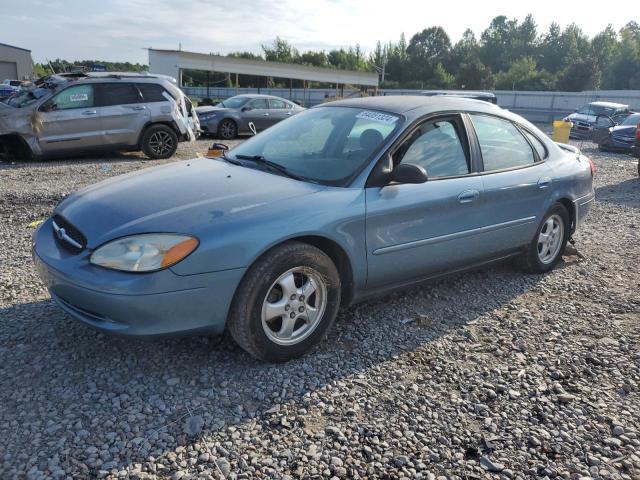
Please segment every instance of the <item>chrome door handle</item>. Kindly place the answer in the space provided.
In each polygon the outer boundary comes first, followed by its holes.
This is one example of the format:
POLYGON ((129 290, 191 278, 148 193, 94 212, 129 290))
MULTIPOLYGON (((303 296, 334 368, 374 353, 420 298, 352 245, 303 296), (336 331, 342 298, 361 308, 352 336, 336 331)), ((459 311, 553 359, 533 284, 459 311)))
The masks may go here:
POLYGON ((466 203, 470 203, 474 201, 479 198, 479 191, 475 190, 466 190, 459 194, 457 198, 458 198, 458 202, 462 204, 466 203))
POLYGON ((132 106, 134 107, 129 107, 132 109, 138 111, 144 110, 147 108, 144 106, 132 106))
POLYGON ((95 110, 88 110, 81 113, 84 115, 96 115, 97 113, 97 111, 95 110))
POLYGON ((549 187, 550 183, 551 185, 552 179, 549 177, 543 177, 539 179, 538 184, 539 188, 542 189, 549 187))
POLYGON ((263 116, 265 116, 265 117, 270 115, 268 114, 270 113, 264 113, 263 116))
POLYGON ((286 112, 286 115, 290 116, 291 114, 292 116, 292 112, 286 112))

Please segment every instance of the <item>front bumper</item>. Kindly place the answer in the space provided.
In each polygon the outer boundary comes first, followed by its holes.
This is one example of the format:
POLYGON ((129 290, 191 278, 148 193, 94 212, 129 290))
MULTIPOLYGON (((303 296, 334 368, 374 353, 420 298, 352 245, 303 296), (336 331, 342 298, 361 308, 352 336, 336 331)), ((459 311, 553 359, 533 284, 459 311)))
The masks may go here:
POLYGON ((87 256, 67 254, 59 248, 50 229, 50 220, 41 226, 34 238, 33 258, 38 273, 56 303, 72 317, 92 327, 106 332, 124 335, 139 336, 174 335, 195 333, 220 334, 224 329, 231 300, 245 269, 237 269, 193 275, 177 275, 169 269, 147 274, 138 274, 112 271, 89 264, 87 256))
POLYGON ((210 119, 204 119, 206 120, 200 122, 200 127, 202 131, 206 134, 216 134, 218 130, 218 127, 219 119, 215 117, 210 119))
POLYGON ((610 150, 626 152, 633 152, 635 139, 632 138, 630 139, 609 136, 600 144, 601 148, 610 150))

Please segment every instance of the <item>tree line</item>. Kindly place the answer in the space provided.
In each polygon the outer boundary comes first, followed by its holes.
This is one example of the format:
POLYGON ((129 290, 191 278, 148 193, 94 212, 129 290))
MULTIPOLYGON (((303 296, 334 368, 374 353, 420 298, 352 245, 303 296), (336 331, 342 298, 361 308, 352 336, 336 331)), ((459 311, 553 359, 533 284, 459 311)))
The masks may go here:
MULTIPOLYGON (((533 16, 528 14, 522 22, 501 15, 494 18, 478 38, 472 30, 467 29, 459 40, 454 44, 443 27, 433 26, 416 33, 407 41, 403 33, 397 42, 378 42, 372 52, 365 52, 359 45, 327 51, 300 51, 289 42, 279 37, 270 44, 262 45, 262 53, 234 52, 227 55, 238 58, 257 59, 322 67, 379 72, 382 88, 441 89, 459 88, 472 89, 578 91, 600 89, 640 89, 640 25, 633 20, 617 31, 610 25, 591 38, 573 23, 563 29, 556 23, 552 23, 547 31, 539 32, 533 16)), ((233 79, 227 74, 185 71, 182 76, 186 85, 233 85, 233 79)), ((77 63, 85 65, 100 64, 113 71, 145 71, 146 65, 85 60, 77 63)), ((267 79, 242 75, 241 86, 292 86, 291 82, 284 79, 267 79)), ((35 64, 36 74, 49 74, 51 67, 59 72, 74 65, 63 60, 56 60, 47 64, 35 64)))
POLYGON ((563 29, 556 23, 552 23, 546 32, 539 33, 533 15, 528 15, 522 22, 502 16, 496 16, 478 38, 471 29, 467 29, 459 40, 454 44, 443 27, 437 26, 427 28, 413 35, 408 42, 402 33, 398 42, 383 43, 379 41, 373 51, 367 54, 358 46, 326 51, 312 51, 300 52, 285 40, 278 38, 271 44, 262 46, 263 56, 247 52, 233 53, 232 56, 355 70, 377 71, 384 76, 381 86, 385 88, 432 88, 436 89, 459 88, 473 89, 578 91, 596 89, 640 89, 640 25, 633 20, 617 31, 610 25, 590 39, 575 23, 563 29))

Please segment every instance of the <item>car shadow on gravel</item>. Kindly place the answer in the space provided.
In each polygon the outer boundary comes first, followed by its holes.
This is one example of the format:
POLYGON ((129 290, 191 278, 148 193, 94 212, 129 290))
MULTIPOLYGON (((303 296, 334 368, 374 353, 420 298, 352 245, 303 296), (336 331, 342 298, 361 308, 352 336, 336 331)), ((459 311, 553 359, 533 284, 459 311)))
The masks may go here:
MULTIPOLYGON (((113 337, 96 332, 71 319, 49 300, 14 305, 0 309, 4 327, 0 342, 3 360, 0 373, 4 380, 0 400, 4 412, 0 417, 0 433, 10 454, 18 455, 15 426, 11 428, 11 421, 32 411, 47 412, 48 419, 58 426, 64 417, 67 429, 82 430, 82 444, 88 447, 114 443, 111 431, 118 429, 127 432, 119 437, 120 455, 98 467, 89 465, 94 475, 100 469, 123 468, 169 452, 179 446, 202 440, 231 425, 258 422, 269 428, 287 428, 286 423, 274 418, 282 404, 304 401, 304 397, 337 381, 350 381, 398 356, 415 354, 417 349, 430 348, 430 344, 446 333, 453 332, 455 341, 476 343, 488 349, 493 348, 491 332, 485 331, 478 320, 497 309, 513 307, 513 300, 535 287, 545 277, 525 274, 508 264, 500 264, 493 267, 458 275, 405 290, 341 310, 336 324, 326 340, 310 354, 300 359, 277 365, 265 364, 252 359, 229 339, 196 337, 153 340, 113 337), (192 437, 185 431, 185 422, 195 417, 203 422, 192 437)), ((48 426, 40 431, 42 444, 55 444, 65 431, 48 426)), ((420 364, 425 355, 415 355, 416 368, 429 368, 420 364)), ((75 460, 91 463, 96 459, 89 455, 75 460)))
POLYGON ((599 187, 595 189, 597 201, 636 208, 640 208, 640 177, 635 176, 635 177, 628 179, 616 184, 606 185, 599 187))

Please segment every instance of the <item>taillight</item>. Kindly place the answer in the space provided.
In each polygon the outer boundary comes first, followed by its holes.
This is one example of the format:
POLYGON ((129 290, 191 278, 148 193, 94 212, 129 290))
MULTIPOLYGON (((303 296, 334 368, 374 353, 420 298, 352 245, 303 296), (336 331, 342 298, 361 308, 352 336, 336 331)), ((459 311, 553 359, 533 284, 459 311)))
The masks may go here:
POLYGON ((635 137, 637 142, 640 142, 640 123, 638 123, 636 127, 635 137))
POLYGON ((597 170, 595 163, 589 158, 587 157, 588 162, 589 162, 591 173, 592 176, 594 176, 597 170))

